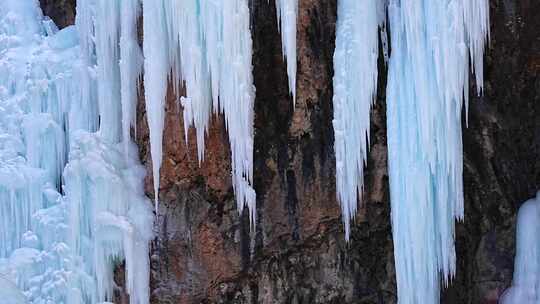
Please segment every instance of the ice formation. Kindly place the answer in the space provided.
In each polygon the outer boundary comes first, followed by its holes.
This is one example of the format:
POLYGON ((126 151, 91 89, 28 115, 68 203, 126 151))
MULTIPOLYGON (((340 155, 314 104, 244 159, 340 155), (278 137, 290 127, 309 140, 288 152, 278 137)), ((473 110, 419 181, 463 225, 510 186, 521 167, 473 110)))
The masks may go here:
POLYGON ((535 198, 528 200, 521 206, 517 216, 516 237, 516 253, 512 286, 503 295, 500 302, 502 304, 536 304, 540 302, 540 200, 540 191, 538 191, 535 198))
MULTIPOLYGON (((126 266, 126 287, 132 304, 148 304, 149 288, 148 243, 151 237, 152 215, 142 189, 143 170, 129 134, 134 126, 139 83, 143 68, 146 108, 149 128, 156 205, 158 197, 166 100, 170 84, 183 108, 186 142, 189 126, 195 126, 199 160, 203 162, 205 138, 212 113, 224 113, 231 148, 232 178, 239 211, 247 205, 254 226, 256 196, 253 187, 253 113, 255 91, 252 72, 252 46, 248 0, 207 1, 203 0, 78 0, 76 25, 59 31, 51 20, 43 17, 36 0, 4 0, 0 9, 0 257, 0 278, 11 283, 1 284, 0 294, 22 303, 97 303, 111 300, 114 292, 113 267, 123 260, 126 266), (138 43, 137 23, 142 13, 145 36, 142 51, 138 43)), ((468 108, 469 66, 473 67, 479 94, 483 85, 482 60, 489 25, 487 0, 388 0, 388 21, 392 33, 387 96, 390 189, 399 303, 438 303, 440 278, 447 282, 455 273, 454 220, 463 217, 461 117, 463 105, 468 108)), ((369 114, 376 93, 379 28, 385 28, 386 2, 371 0, 339 0, 335 58, 334 115, 337 186, 347 240, 363 186, 363 170, 369 145, 369 114)), ((297 0, 275 0, 292 96, 296 99, 296 20, 298 13, 297 0)), ((530 273, 520 268, 534 251, 521 250, 529 240, 521 237, 514 287, 506 296, 510 299, 530 290, 530 273)), ((533 222, 532 216, 520 216, 520 221, 533 222)), ((387 58, 385 38, 382 34, 383 52, 387 58)))
POLYGON ((350 231, 350 222, 356 214, 358 200, 362 193, 363 187, 363 169, 367 159, 367 150, 369 146, 370 120, 370 111, 376 96, 378 71, 377 66, 379 47, 379 28, 385 20, 384 9, 384 2, 377 0, 358 1, 354 0, 339 0, 338 5, 338 19, 336 27, 336 47, 334 55, 334 95, 333 99, 334 113, 333 123, 335 138, 334 146, 336 157, 336 183, 338 199, 340 203, 345 231, 345 237, 349 241, 350 231))
POLYGON ((186 138, 189 126, 193 125, 196 129, 199 161, 203 161, 204 151, 204 140, 212 111, 224 114, 231 148, 232 176, 238 209, 242 210, 245 204, 249 207, 251 223, 255 222, 255 192, 253 188, 253 113, 255 89, 253 85, 252 66, 252 46, 248 0, 214 1, 193 0, 185 1, 161 0, 143 0, 144 29, 152 34, 145 37, 143 44, 145 60, 145 90, 154 174, 155 199, 157 204, 159 185, 159 171, 162 155, 162 143, 165 100, 169 78, 177 96, 183 95, 180 100, 183 107, 186 138))
POLYGON ((488 31, 488 0, 473 1, 465 0, 440 1, 424 0, 390 0, 388 8, 389 25, 391 34, 391 55, 389 63, 387 94, 387 124, 390 189, 395 260, 399 303, 439 303, 439 280, 447 282, 455 275, 454 220, 463 218, 462 150, 461 123, 463 102, 467 106, 469 87, 469 64, 473 67, 476 77, 476 85, 480 93, 483 84, 482 65, 483 53, 488 31))
POLYGON ((143 304, 149 302, 149 263, 148 250, 153 218, 142 184, 144 170, 138 162, 136 150, 124 131, 122 116, 125 99, 134 104, 137 72, 120 67, 121 60, 137 61, 137 51, 120 52, 127 45, 118 41, 128 35, 133 42, 133 28, 125 30, 117 1, 102 1, 78 0, 77 27, 72 26, 59 31, 51 20, 43 16, 36 0, 5 0, 0 7, 0 202, 0 280, 2 300, 10 299, 11 303, 54 304, 71 303, 100 303, 112 300, 114 284, 112 280, 114 265, 126 261, 126 286, 132 304, 143 304), (128 90, 126 98, 120 97, 128 90), (123 81, 135 82, 126 85, 123 81))
POLYGON ((296 83, 297 61, 296 53, 297 51, 296 43, 298 8, 298 0, 275 0, 278 17, 278 27, 281 33, 282 43, 282 51, 287 63, 287 69, 289 89, 295 103, 296 100, 296 83))
POLYGON ((162 142, 165 114, 165 100, 167 93, 167 84, 169 68, 167 36, 167 31, 164 18, 165 13, 164 0, 143 0, 143 31, 147 33, 152 32, 152 35, 147 35, 144 40, 143 49, 145 58, 144 61, 144 70, 145 102, 147 114, 147 119, 149 127, 151 153, 153 172, 154 189, 156 210, 157 210, 160 175, 160 169, 162 161, 162 142))
POLYGON ((130 131, 132 126, 135 130, 136 122, 136 110, 139 80, 142 72, 143 62, 142 52, 138 42, 137 21, 141 14, 141 6, 139 0, 122 0, 120 3, 120 22, 121 26, 120 31, 120 67, 121 91, 122 137, 124 144, 124 153, 128 157, 129 147, 129 141, 124 139, 130 138, 130 131))
POLYGON ((0 298, 4 303, 13 304, 24 304, 28 303, 24 295, 20 289, 16 285, 10 281, 1 277, 0 278, 0 298))

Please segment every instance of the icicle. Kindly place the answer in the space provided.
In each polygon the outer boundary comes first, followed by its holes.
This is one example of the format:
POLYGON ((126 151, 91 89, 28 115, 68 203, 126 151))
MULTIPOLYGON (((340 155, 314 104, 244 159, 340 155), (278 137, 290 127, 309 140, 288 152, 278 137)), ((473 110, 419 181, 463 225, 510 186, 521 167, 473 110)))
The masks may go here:
POLYGON ((349 240, 350 232, 350 220, 354 218, 357 208, 357 201, 363 190, 363 168, 367 160, 367 151, 369 143, 370 123, 370 111, 375 98, 377 87, 378 31, 379 25, 378 0, 359 1, 355 0, 339 0, 338 5, 338 15, 336 45, 334 56, 334 96, 333 100, 334 108, 334 118, 333 123, 335 135, 336 171, 337 194, 341 207, 346 239, 349 240))
MULTIPOLYGON (((461 117, 463 96, 468 96, 469 82, 469 52, 473 54, 475 69, 480 69, 484 43, 487 32, 487 0, 469 1, 463 0, 441 1, 391 0, 388 9, 392 45, 387 92, 387 111, 390 189, 394 246, 399 303, 438 303, 440 272, 446 285, 455 274, 454 219, 463 219, 463 206, 461 117), (472 21, 471 12, 476 19, 472 21)), ((478 88, 482 86, 481 70, 476 70, 478 88)))
POLYGON ((99 127, 99 106, 95 101, 97 98, 97 85, 95 81, 95 64, 94 23, 95 11, 94 0, 77 0, 77 10, 75 23, 78 33, 80 44, 81 60, 75 67, 75 72, 80 82, 79 86, 74 94, 81 94, 72 100, 72 103, 79 103, 71 109, 76 109, 81 111, 69 110, 69 121, 73 124, 69 126, 74 129, 81 129, 91 131, 96 131, 99 127))
POLYGON ((76 288, 81 290, 85 296, 95 299, 99 302, 111 300, 113 296, 113 278, 114 264, 117 259, 126 259, 126 282, 131 304, 141 304, 149 302, 149 273, 148 244, 152 234, 152 217, 148 202, 142 190, 142 181, 144 177, 144 168, 137 164, 136 149, 131 142, 129 147, 131 158, 126 161, 122 145, 111 145, 95 134, 83 132, 77 132, 74 137, 70 160, 65 170, 66 190, 66 197, 70 204, 70 219, 69 224, 71 235, 69 244, 80 261, 91 262, 82 265, 82 269, 76 265, 72 266, 75 270, 70 280, 76 288), (95 276, 95 280, 87 281, 83 280, 86 274, 95 276))
POLYGON ((142 71, 143 58, 141 50, 138 43, 137 28, 137 21, 140 14, 140 4, 138 0, 122 0, 120 4, 121 14, 120 58, 121 94, 122 116, 122 139, 124 143, 124 152, 126 156, 129 148, 130 136, 130 128, 135 126, 136 118, 137 92, 138 80, 142 71))
POLYGON ((178 1, 164 0, 156 2, 147 0, 143 5, 145 26, 153 33, 151 37, 145 37, 144 45, 145 63, 145 89, 150 130, 156 196, 158 191, 159 167, 161 160, 161 140, 163 125, 163 102, 165 98, 167 73, 171 68, 173 85, 178 95, 178 85, 184 85, 186 94, 180 98, 184 111, 185 134, 187 142, 187 134, 190 125, 194 125, 197 132, 197 142, 199 161, 204 159, 204 141, 212 109, 224 113, 231 147, 232 177, 239 211, 243 210, 244 205, 248 206, 253 225, 255 218, 255 192, 252 187, 253 183, 253 125, 254 89, 252 71, 252 44, 250 28, 250 18, 247 0, 215 1, 202 1, 198 0, 178 1))
MULTIPOLYGON (((185 88, 186 96, 181 98, 181 104, 183 108, 185 139, 188 139, 189 128, 192 124, 197 129, 197 147, 199 163, 204 159, 204 141, 212 109, 212 102, 210 77, 206 51, 210 53, 212 47, 219 47, 215 45, 211 45, 205 50, 203 26, 207 20, 208 28, 212 27, 209 35, 215 35, 219 33, 219 29, 211 26, 220 20, 220 16, 211 16, 217 19, 203 20, 202 14, 216 8, 218 4, 211 1, 204 1, 190 0, 188 1, 170 1, 169 33, 171 38, 170 53, 173 75, 174 85, 181 85, 182 80, 185 88)), ((220 88, 219 83, 215 83, 216 89, 220 88)))
POLYGON ((250 222, 254 227, 256 217, 255 210, 256 196, 253 187, 253 129, 255 89, 253 85, 252 66, 252 43, 250 29, 250 18, 247 0, 224 1, 223 14, 223 52, 221 72, 220 95, 220 108, 225 115, 231 149, 231 153, 233 181, 239 211, 243 210, 244 204, 248 207, 250 215, 250 222))
POLYGON ((155 208, 157 213, 160 175, 160 170, 162 159, 162 149, 163 133, 165 114, 165 100, 167 93, 167 79, 169 70, 168 37, 166 19, 165 0, 143 0, 143 31, 152 35, 146 35, 143 44, 143 49, 145 58, 144 63, 144 67, 145 71, 144 75, 145 95, 147 116, 150 135, 150 142, 153 172, 155 203, 155 208))
MULTIPOLYGON (((114 266, 122 259, 126 259, 126 285, 131 304, 147 304, 149 300, 149 268, 148 243, 152 235, 152 214, 143 191, 144 168, 138 163, 136 148, 129 139, 119 142, 122 131, 120 89, 124 88, 132 94, 126 98, 132 105, 138 72, 137 66, 124 67, 121 80, 119 61, 121 55, 127 61, 136 62, 137 58, 124 39, 120 48, 120 36, 133 39, 137 10, 131 11, 133 15, 120 19, 120 1, 80 0, 77 4, 77 27, 68 27, 59 31, 49 19, 44 20, 36 0, 5 0, 0 7, 0 105, 0 202, 0 274, 24 292, 25 304, 68 303, 91 304, 111 300, 114 286, 113 277, 114 266), (60 194, 61 189, 66 191, 66 197, 60 194), (99 120, 101 132, 97 132, 99 120)), ((6 301, 18 301, 18 292, 7 282, 0 291, 6 301), (7 300, 6 288, 14 292, 11 299, 7 300)))
POLYGON ((282 40, 282 49, 284 57, 287 59, 287 71, 289 82, 289 88, 290 92, 293 97, 294 104, 296 100, 296 83, 297 61, 296 51, 297 52, 296 42, 297 28, 298 6, 298 0, 275 0, 278 17, 278 28, 280 29, 282 40))
POLYGON ((105 138, 113 143, 119 142, 121 135, 121 125, 117 122, 121 120, 121 111, 122 105, 116 101, 121 99, 120 82, 120 68, 118 64, 120 60, 119 40, 120 34, 120 2, 116 0, 96 1, 96 14, 94 26, 95 30, 95 42, 97 62, 97 77, 98 93, 100 120, 100 131, 105 138))
POLYGON ((516 250, 514 272, 512 286, 502 295, 500 304, 535 304, 540 302, 540 242, 539 238, 540 234, 540 191, 538 191, 535 198, 528 200, 520 207, 517 219, 516 234, 516 250))

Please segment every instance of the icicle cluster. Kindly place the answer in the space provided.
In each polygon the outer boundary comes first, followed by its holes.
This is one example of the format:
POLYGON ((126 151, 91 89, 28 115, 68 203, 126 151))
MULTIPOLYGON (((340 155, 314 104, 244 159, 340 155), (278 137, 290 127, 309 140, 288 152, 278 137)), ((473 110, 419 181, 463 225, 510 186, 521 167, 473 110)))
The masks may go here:
MULTIPOLYGON (((253 112, 255 91, 252 73, 252 46, 248 0, 78 0, 76 26, 59 31, 53 22, 43 17, 36 0, 4 0, 0 9, 0 202, 0 275, 15 284, 1 284, 0 293, 21 303, 21 293, 32 303, 93 303, 111 300, 113 293, 113 266, 121 260, 126 261, 127 287, 132 304, 148 304, 149 290, 148 243, 151 237, 152 216, 142 189, 144 173, 129 135, 134 126, 138 83, 143 67, 146 107, 149 127, 156 205, 158 197, 166 97, 171 84, 183 108, 186 142, 189 126, 195 126, 199 160, 203 162, 206 133, 212 113, 224 113, 231 149, 233 184, 240 212, 246 204, 254 226, 256 197, 253 187, 253 112), (142 51, 137 42, 137 21, 142 13, 145 36, 142 51)), ((446 282, 455 274, 454 220, 463 218, 461 115, 468 102, 469 66, 473 66, 478 93, 482 91, 483 75, 482 59, 489 25, 487 0, 388 0, 388 21, 393 35, 387 91, 389 170, 398 293, 399 303, 438 303, 440 277, 446 282)), ((334 119, 337 186, 347 240, 363 186, 363 170, 369 145, 369 115, 377 88, 378 32, 386 27, 386 2, 373 0, 339 0, 337 38, 334 59, 334 119)), ((297 0, 276 0, 291 93, 296 99, 296 20, 298 13, 297 0)), ((537 292, 529 287, 538 282, 523 268, 537 248, 520 246, 526 257, 516 260, 515 288, 506 295, 507 302, 537 292)), ((533 218, 520 215, 520 223, 537 229, 533 218)), ((530 244, 519 229, 519 244, 530 244)), ((383 52, 387 60, 386 35, 382 34, 383 52)), ((526 203, 523 210, 536 208, 536 203, 526 203)))
POLYGON ((0 297, 10 303, 96 303, 112 300, 114 264, 126 260, 127 288, 132 304, 143 304, 149 302, 149 267, 148 246, 152 233, 152 214, 142 190, 144 168, 139 165, 135 148, 123 129, 133 122, 133 110, 136 97, 137 62, 141 62, 132 21, 137 18, 136 0, 128 18, 127 1, 101 1, 79 0, 77 10, 77 27, 68 27, 59 31, 51 20, 43 17, 36 0, 5 0, 0 7, 0 199, 0 276, 15 284, 1 282, 0 297), (121 118, 125 111, 127 123, 123 124, 121 118))
POLYGON ((296 57, 297 49, 296 44, 297 28, 298 6, 298 0, 275 0, 278 17, 278 27, 281 33, 282 43, 282 52, 287 61, 287 70, 290 92, 293 97, 293 102, 296 102, 296 83, 297 61, 297 55, 296 57))
POLYGON ((186 138, 190 124, 196 127, 197 134, 198 159, 202 162, 204 155, 204 141, 212 111, 224 113, 230 141, 232 157, 232 178, 239 211, 246 205, 249 207, 252 224, 255 220, 255 192, 253 188, 253 111, 255 91, 252 76, 252 46, 248 0, 214 1, 191 0, 187 1, 159 0, 143 0, 144 32, 153 34, 145 36, 143 47, 145 59, 145 93, 150 135, 156 204, 159 187, 159 170, 162 159, 162 138, 164 123, 164 105, 167 92, 169 71, 173 71, 170 80, 178 96, 183 87, 186 95, 180 98, 184 111, 184 118, 186 138))
POLYGON ((538 191, 536 197, 525 202, 520 208, 518 213, 516 231, 516 254, 512 287, 507 290, 502 297, 500 303, 503 304, 534 304, 539 303, 540 299, 540 197, 540 191, 538 191))
POLYGON ((392 53, 390 58, 387 94, 387 109, 390 191, 391 198, 394 247, 399 303, 439 303, 440 272, 445 283, 455 275, 454 220, 463 218, 463 205, 461 120, 463 103, 467 104, 469 89, 469 65, 476 74, 476 84, 480 91, 483 83, 482 74, 482 58, 488 30, 488 2, 484 0, 475 1, 463 0, 440 1, 390 0, 388 10, 392 53))
MULTIPOLYGON (((114 299, 114 269, 118 262, 124 260, 126 267, 126 288, 130 295, 130 304, 143 304, 149 302, 149 241, 152 236, 152 216, 149 203, 145 196, 142 183, 145 173, 144 167, 140 166, 136 157, 126 158, 123 150, 125 146, 119 143, 112 145, 100 137, 88 132, 78 131, 73 136, 69 160, 64 173, 66 198, 69 217, 69 228, 68 243, 74 255, 70 267, 72 273, 69 278, 70 292, 66 303, 97 303, 114 299)), ((136 146, 129 143, 130 155, 137 156, 136 146)))
POLYGON ((336 47, 334 55, 334 77, 333 81, 334 91, 333 103, 334 109, 334 118, 333 123, 335 138, 334 146, 336 157, 336 181, 338 200, 341 206, 346 239, 349 240, 350 232, 350 222, 355 216, 357 209, 357 203, 363 189, 363 169, 367 159, 367 150, 369 146, 370 120, 370 111, 376 96, 378 71, 377 67, 379 27, 385 21, 384 10, 380 7, 384 7, 383 2, 376 0, 359 1, 355 0, 339 0, 338 5, 338 17, 336 39, 336 47))

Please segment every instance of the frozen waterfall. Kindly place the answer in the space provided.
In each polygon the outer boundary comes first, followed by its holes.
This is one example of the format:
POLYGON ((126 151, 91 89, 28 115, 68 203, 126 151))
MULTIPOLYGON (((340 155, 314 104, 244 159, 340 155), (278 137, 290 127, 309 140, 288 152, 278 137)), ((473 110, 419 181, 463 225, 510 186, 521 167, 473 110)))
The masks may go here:
MULTIPOLYGON (((149 242, 152 237, 153 214, 142 184, 146 170, 139 164, 137 148, 130 138, 135 124, 138 98, 144 97, 149 128, 156 212, 158 207, 167 97, 182 106, 186 142, 189 128, 195 127, 199 165, 204 165, 205 141, 212 115, 224 114, 231 153, 231 177, 239 213, 247 205, 252 228, 255 224, 256 193, 253 186, 254 112, 255 93, 252 62, 252 39, 249 0, 77 0, 76 25, 59 30, 49 18, 43 16, 37 0, 3 0, 0 11, 0 282, 7 280, 0 291, 16 303, 92 304, 112 301, 115 293, 114 268, 124 261, 126 270, 126 287, 132 304, 149 303, 149 242), (141 48, 138 29, 141 21, 144 37, 141 48), (144 93, 138 92, 144 82, 144 93)), ((364 172, 369 149, 370 113, 377 94, 379 53, 383 54, 388 65, 387 104, 388 157, 394 248, 399 304, 439 303, 440 281, 449 282, 455 274, 454 221, 464 217, 463 189, 462 118, 468 104, 470 71, 474 72, 477 93, 482 93, 484 48, 489 32, 489 9, 487 0, 338 0, 333 89, 337 197, 341 207, 346 239, 350 240, 350 227, 362 199, 364 172), (387 43, 386 26, 391 30, 390 47, 387 43)), ((298 0, 275 0, 283 54, 287 64, 289 91, 296 102, 298 0)), ((531 235, 522 222, 536 230, 535 213, 521 211, 518 232, 518 256, 514 286, 507 294, 505 304, 536 291, 537 278, 530 278, 523 261, 537 254, 524 233, 531 235)), ((534 200, 525 204, 522 210, 538 209, 534 200)))
MULTIPOLYGON (((126 261, 126 288, 133 304, 143 304, 149 302, 149 241, 152 236, 152 213, 142 187, 145 170, 139 163, 136 149, 125 131, 133 121, 133 106, 136 94, 137 66, 130 63, 128 72, 119 62, 136 62, 138 45, 134 44, 133 28, 125 28, 120 9, 128 10, 116 1, 78 1, 77 25, 59 31, 50 19, 43 16, 36 0, 5 0, 0 8, 0 199, 0 275, 11 283, 3 284, 0 294, 10 297, 12 303, 59 304, 66 303, 99 303, 113 300, 113 273, 115 265, 126 261), (124 125, 121 114, 125 108, 127 114, 124 125)), ((139 10, 133 8, 134 18, 139 10)))

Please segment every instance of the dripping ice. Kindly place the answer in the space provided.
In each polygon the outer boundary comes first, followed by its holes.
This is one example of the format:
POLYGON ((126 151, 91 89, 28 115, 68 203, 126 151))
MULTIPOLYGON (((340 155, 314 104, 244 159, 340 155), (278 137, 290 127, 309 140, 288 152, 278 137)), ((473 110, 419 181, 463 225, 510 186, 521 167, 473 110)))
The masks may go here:
POLYGON ((287 63, 287 69, 289 90, 293 98, 293 102, 296 103, 296 82, 297 62, 297 58, 296 54, 297 50, 296 44, 297 30, 298 4, 298 0, 275 0, 277 15, 278 13, 278 27, 281 33, 282 43, 282 51, 287 63))
POLYGON ((391 35, 391 54, 389 64, 387 92, 387 125, 391 212, 398 294, 398 303, 439 303, 439 281, 446 283, 455 275, 454 219, 463 219, 463 185, 462 176, 463 166, 461 128, 462 108, 467 108, 469 89, 469 65, 476 75, 476 85, 480 93, 483 83, 482 64, 484 48, 488 32, 488 4, 487 0, 475 1, 456 0, 448 1, 431 1, 389 0, 388 19, 391 35))
POLYGON ((336 28, 336 47, 334 55, 334 76, 333 80, 334 92, 333 102, 334 110, 333 126, 335 139, 334 146, 336 158, 336 185, 338 198, 341 208, 346 240, 350 238, 350 222, 356 214, 357 204, 363 190, 364 177, 363 170, 367 160, 370 128, 370 111, 376 96, 378 72, 377 68, 379 35, 379 28, 384 24, 384 2, 377 0, 360 1, 354 0, 338 0, 338 18, 336 28))
MULTIPOLYGON (((91 303, 110 300, 113 292, 112 267, 119 260, 126 260, 128 290, 133 303, 148 303, 148 241, 151 236, 152 217, 140 183, 145 172, 138 163, 136 151, 129 138, 134 123, 138 82, 143 66, 156 204, 158 200, 166 96, 170 80, 177 96, 185 88, 185 96, 180 97, 184 117, 186 136, 190 125, 196 128, 199 161, 203 161, 205 136, 212 113, 224 113, 231 147, 232 175, 238 210, 248 205, 252 225, 255 221, 255 192, 253 188, 253 104, 252 47, 247 0, 215 1, 144 0, 142 11, 146 36, 143 43, 144 60, 137 41, 136 23, 141 13, 138 0, 106 1, 80 0, 77 5, 77 26, 58 31, 53 22, 43 17, 35 0, 5 0, 0 10, 0 150, 0 198, 7 203, 0 210, 3 228, 0 237, 0 272, 9 282, 0 291, 19 302, 23 296, 32 303, 91 303), (14 215, 16 220, 14 226, 4 219, 14 215)), ((488 26, 488 1, 433 1, 389 0, 388 16, 392 33, 387 96, 390 189, 399 303, 437 303, 439 293, 439 279, 448 280, 455 273, 454 218, 463 218, 461 118, 462 107, 468 103, 469 65, 474 67, 477 89, 483 88, 482 57, 488 26)), ((339 1, 335 63, 334 119, 338 198, 341 204, 347 239, 363 185, 363 172, 369 139, 369 115, 377 84, 378 29, 384 22, 380 1, 339 1)), ((297 1, 276 1, 290 88, 295 99, 297 1)))
POLYGON ((194 126, 196 130, 199 161, 203 161, 205 137, 211 113, 224 113, 231 148, 232 178, 239 212, 246 204, 249 210, 251 223, 255 223, 255 192, 253 188, 253 112, 255 89, 253 85, 252 66, 252 46, 248 0, 214 1, 191 0, 187 1, 153 0, 143 0, 144 29, 153 33, 144 39, 145 93, 150 133, 151 150, 154 175, 155 200, 157 205, 159 186, 159 170, 162 159, 162 141, 164 122, 164 110, 170 70, 171 82, 176 95, 180 95, 181 88, 185 88, 185 95, 179 98, 183 111, 186 142, 189 127, 194 126))
POLYGON ((77 26, 71 26, 59 31, 50 19, 43 17, 36 0, 5 0, 0 8, 0 187, 0 222, 2 226, 0 234, 0 296, 11 303, 95 303, 113 300, 113 266, 124 259, 126 263, 126 289, 133 304, 143 304, 149 301, 149 274, 148 243, 152 235, 152 214, 143 192, 142 181, 145 171, 138 162, 136 149, 124 129, 133 123, 137 67, 140 56, 133 42, 134 37, 131 23, 138 13, 136 0, 131 7, 119 7, 116 1, 77 1, 77 26), (133 12, 131 18, 120 17, 120 10, 133 12), (118 65, 121 60, 130 61, 129 67, 118 65))

